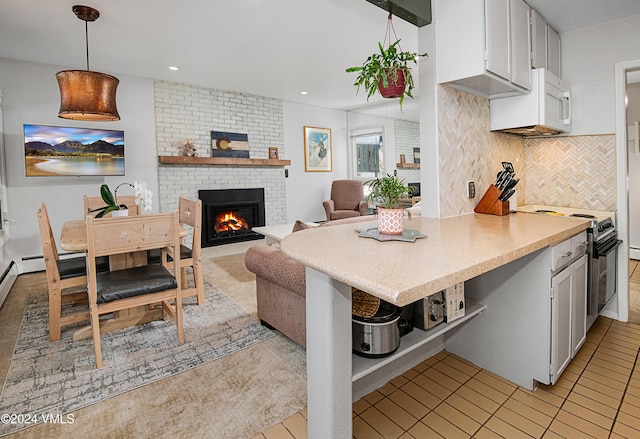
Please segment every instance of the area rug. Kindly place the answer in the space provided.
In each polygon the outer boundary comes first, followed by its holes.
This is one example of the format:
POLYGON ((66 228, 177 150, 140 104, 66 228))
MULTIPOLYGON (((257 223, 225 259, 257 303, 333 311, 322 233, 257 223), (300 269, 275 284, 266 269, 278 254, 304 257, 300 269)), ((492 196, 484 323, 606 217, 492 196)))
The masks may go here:
POLYGON ((209 280, 221 289, 228 296, 242 307, 249 314, 257 318, 256 287, 255 278, 255 274, 246 269, 244 262, 245 253, 237 254, 207 258, 203 258, 204 278, 209 280))
MULTIPOLYGON (((238 305, 209 283, 205 282, 206 303, 198 307, 193 297, 185 300, 184 313, 185 345, 178 344, 175 324, 172 320, 155 322, 102 335, 103 369, 96 369, 92 340, 72 341, 72 331, 64 331, 61 341, 48 342, 48 303, 37 296, 30 297, 24 314, 11 363, 0 399, 0 413, 63 415, 217 359, 269 339, 275 335, 249 315, 238 305)), ((30 425, 23 423, 2 423, 0 425, 0 436, 12 433, 30 425)))

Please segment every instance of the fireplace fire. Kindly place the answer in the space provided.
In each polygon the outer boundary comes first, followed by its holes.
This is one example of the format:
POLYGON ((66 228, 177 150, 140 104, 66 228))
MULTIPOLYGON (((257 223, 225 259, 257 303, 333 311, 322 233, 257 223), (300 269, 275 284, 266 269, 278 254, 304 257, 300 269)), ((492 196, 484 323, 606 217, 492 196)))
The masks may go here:
POLYGON ((199 191, 199 197, 203 202, 202 246, 204 247, 262 238, 262 236, 253 231, 252 228, 265 225, 264 188, 252 189, 204 190, 199 191))
POLYGON ((233 211, 229 211, 218 215, 217 216, 214 222, 214 228, 216 233, 232 233, 244 229, 248 229, 248 223, 245 219, 238 215, 233 211))

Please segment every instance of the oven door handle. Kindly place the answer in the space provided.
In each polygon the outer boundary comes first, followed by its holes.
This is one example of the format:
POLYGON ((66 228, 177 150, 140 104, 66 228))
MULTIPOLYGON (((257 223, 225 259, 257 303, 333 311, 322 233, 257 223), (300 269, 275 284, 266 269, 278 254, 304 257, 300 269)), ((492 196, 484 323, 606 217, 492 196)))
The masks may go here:
POLYGON ((596 247, 595 257, 604 256, 606 256, 617 248, 622 242, 621 240, 615 239, 605 243, 600 247, 600 246, 596 247))

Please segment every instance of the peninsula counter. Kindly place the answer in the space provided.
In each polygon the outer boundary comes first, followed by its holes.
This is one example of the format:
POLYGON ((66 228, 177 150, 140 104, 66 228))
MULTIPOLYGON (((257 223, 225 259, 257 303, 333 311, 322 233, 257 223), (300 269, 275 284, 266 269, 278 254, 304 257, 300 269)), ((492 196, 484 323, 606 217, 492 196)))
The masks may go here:
MULTIPOLYGON (((405 229, 416 230, 427 236, 412 243, 395 241, 383 242, 358 236, 355 230, 377 226, 377 221, 308 229, 286 236, 281 243, 281 250, 289 257, 306 265, 308 428, 310 438, 348 438, 352 436, 352 407, 351 286, 400 306, 409 304, 444 289, 503 267, 498 283, 514 282, 508 267, 513 261, 520 265, 514 268, 527 274, 522 280, 528 280, 542 274, 549 247, 570 238, 588 228, 589 221, 572 218, 550 218, 543 215, 517 213, 504 216, 470 214, 440 219, 417 217, 405 221, 405 229)), ((535 296, 541 284, 524 285, 524 299, 535 296)), ((489 307, 487 314, 476 319, 497 319, 489 307)), ((528 331, 521 335, 527 336, 531 325, 524 324, 528 331)))

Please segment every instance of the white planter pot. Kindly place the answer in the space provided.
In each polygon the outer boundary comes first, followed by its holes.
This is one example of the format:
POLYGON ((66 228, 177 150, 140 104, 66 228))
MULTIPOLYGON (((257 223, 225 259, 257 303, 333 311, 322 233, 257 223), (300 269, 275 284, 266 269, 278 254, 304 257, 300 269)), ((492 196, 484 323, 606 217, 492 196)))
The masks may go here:
POLYGON ((128 216, 128 209, 122 209, 118 210, 111 211, 112 217, 117 217, 128 216))
POLYGON ((403 225, 404 209, 400 208, 394 209, 387 209, 379 207, 378 210, 378 229, 381 234, 402 234, 403 230, 403 225))

